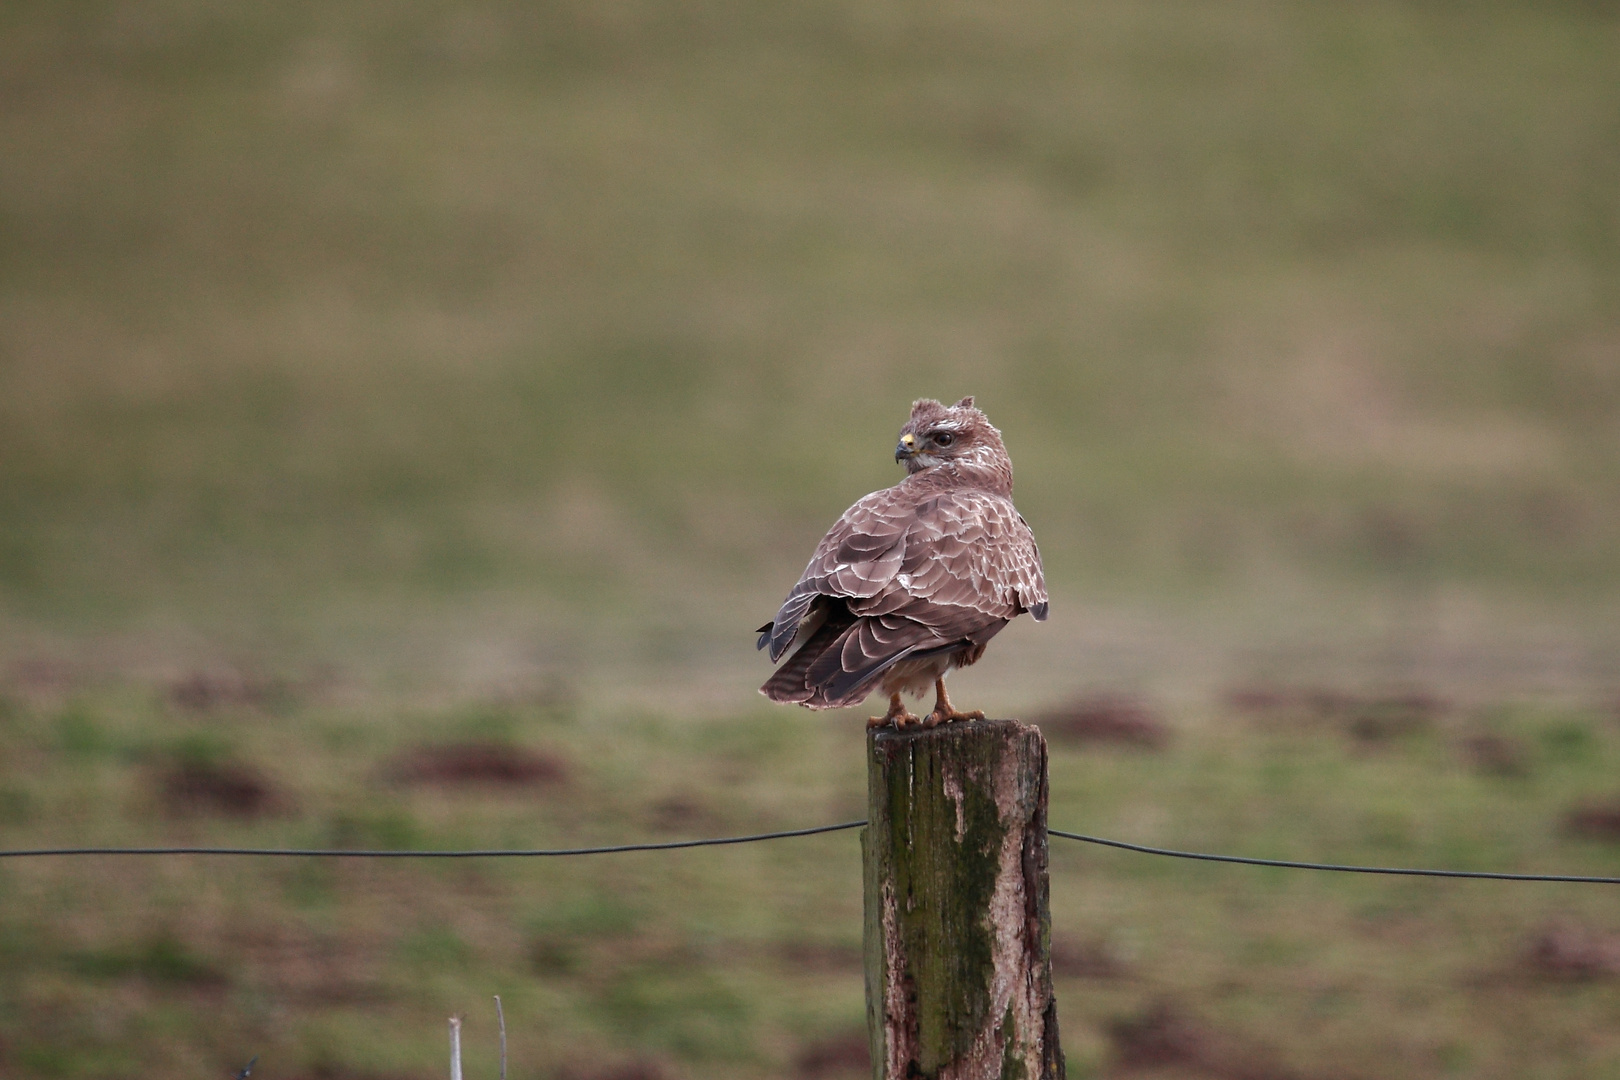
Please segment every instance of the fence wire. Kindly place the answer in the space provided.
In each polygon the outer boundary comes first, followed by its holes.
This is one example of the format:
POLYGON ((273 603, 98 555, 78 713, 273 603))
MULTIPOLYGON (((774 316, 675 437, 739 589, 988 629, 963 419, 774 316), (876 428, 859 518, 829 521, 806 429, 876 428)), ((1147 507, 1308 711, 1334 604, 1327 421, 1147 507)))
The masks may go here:
POLYGON ((1194 860, 1248 865, 1335 872, 1386 875, 1524 881, 1608 884, 1620 884, 1620 877, 1543 874, 1520 874, 1500 872, 1420 868, 1386 867, 1266 859, 1252 857, 1194 852, 1154 847, 1082 834, 1048 829, 1049 835, 1146 854, 1194 860))
POLYGON ((515 857, 522 858, 575 856, 730 845, 832 832, 864 826, 868 822, 861 820, 801 829, 704 839, 559 849, 470 849, 436 850, 427 849, 271 848, 185 846, 153 847, 70 847, 0 850, 0 858, 51 856, 147 856, 172 855, 363 858, 479 858, 515 857))
MULTIPOLYGON (((458 849, 446 850, 216 847, 196 846, 129 847, 65 847, 22 849, 0 849, 0 858, 93 856, 168 856, 172 855, 416 859, 429 858, 525 858, 578 856, 732 845, 842 831, 866 826, 866 819, 800 829, 690 840, 571 848, 523 849, 458 849)), ((1342 873, 1558 883, 1620 884, 1620 877, 1555 874, 1529 874, 1425 868, 1387 867, 1283 860, 1167 849, 1049 828, 1047 835, 1144 854, 1200 861, 1342 873)))

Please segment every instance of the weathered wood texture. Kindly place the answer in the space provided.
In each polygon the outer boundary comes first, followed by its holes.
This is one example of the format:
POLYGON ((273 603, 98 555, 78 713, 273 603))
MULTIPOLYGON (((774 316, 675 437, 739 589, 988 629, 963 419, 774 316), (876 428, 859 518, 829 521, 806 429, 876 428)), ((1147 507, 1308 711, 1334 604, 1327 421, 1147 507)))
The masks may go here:
POLYGON ((1047 754, 1039 729, 1011 720, 989 720, 923 729, 874 729, 868 736, 869 826, 863 831, 867 1010, 875 1080, 1061 1080, 1065 1075, 1051 985, 1047 855, 1047 754))

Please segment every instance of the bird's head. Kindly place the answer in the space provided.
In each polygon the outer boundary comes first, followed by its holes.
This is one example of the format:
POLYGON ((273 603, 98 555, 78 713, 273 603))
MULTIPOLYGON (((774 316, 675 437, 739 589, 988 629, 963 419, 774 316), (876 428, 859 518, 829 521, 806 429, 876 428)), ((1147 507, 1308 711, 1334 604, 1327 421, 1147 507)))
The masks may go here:
POLYGON ((896 461, 904 463, 910 474, 949 463, 1003 473, 1010 488, 1011 465, 999 432, 975 406, 973 397, 965 397, 950 407, 929 398, 914 402, 910 417, 901 430, 895 453, 896 461))

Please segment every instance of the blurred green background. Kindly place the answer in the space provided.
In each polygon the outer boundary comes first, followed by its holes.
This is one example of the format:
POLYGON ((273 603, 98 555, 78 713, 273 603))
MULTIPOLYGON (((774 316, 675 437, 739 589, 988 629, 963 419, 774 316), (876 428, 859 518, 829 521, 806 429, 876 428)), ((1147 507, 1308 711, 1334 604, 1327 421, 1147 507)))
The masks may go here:
MULTIPOLYGON (((854 497, 897 480, 891 443, 913 397, 973 394, 1006 436, 1054 597, 1050 624, 1012 627, 962 684, 965 706, 1056 719, 1079 698, 1128 699, 1175 734, 1157 753, 1084 746, 1054 757, 1054 825, 1256 853, 1620 874, 1620 808, 1606 833, 1620 730, 1620 7, 1608 2, 656 3, 101 3, 0 5, 0 837, 5 845, 177 838, 437 844, 605 840, 807 824, 861 814, 860 716, 766 709, 752 640, 825 527, 854 497), (559 775, 402 781, 399 762, 455 744, 556 763, 559 775)), ((525 868, 42 863, 0 865, 0 1076, 223 1076, 258 1052, 264 1078, 440 1076, 443 1017, 507 994, 528 1077, 859 1076, 858 857, 850 834, 749 851, 525 868)), ((1073 961, 1059 988, 1072 1075, 1620 1077, 1620 920, 1607 893, 1281 878, 1070 853, 1055 860, 1054 910, 1073 961), (1553 940, 1590 946, 1576 974, 1543 962, 1553 940), (1146 1061, 1152 1034, 1190 1051, 1146 1061)))

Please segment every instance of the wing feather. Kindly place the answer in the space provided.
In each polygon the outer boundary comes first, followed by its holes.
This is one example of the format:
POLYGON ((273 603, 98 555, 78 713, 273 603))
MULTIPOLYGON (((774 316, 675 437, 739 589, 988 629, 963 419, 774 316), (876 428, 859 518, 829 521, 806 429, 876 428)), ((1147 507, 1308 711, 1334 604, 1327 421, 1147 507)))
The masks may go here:
POLYGON ((829 611, 826 621, 810 635, 801 647, 782 667, 777 670, 761 689, 766 696, 778 702, 808 704, 816 697, 817 690, 806 676, 810 668, 834 646, 857 618, 841 605, 833 605, 829 611))
POLYGON ((905 657, 983 645, 1011 619, 1026 611, 1044 620, 1048 599, 1038 551, 1030 529, 1007 496, 983 489, 940 490, 909 480, 867 496, 849 508, 818 545, 805 570, 760 641, 776 661, 789 649, 817 598, 836 599, 843 613, 822 624, 763 690, 771 697, 822 707, 849 704, 865 696, 885 670, 905 657))

